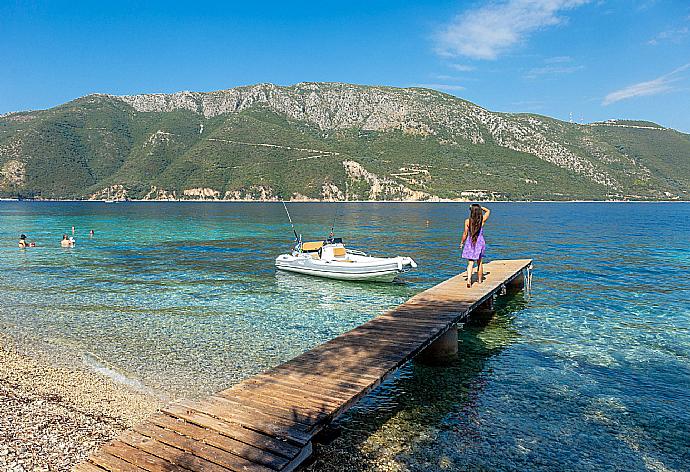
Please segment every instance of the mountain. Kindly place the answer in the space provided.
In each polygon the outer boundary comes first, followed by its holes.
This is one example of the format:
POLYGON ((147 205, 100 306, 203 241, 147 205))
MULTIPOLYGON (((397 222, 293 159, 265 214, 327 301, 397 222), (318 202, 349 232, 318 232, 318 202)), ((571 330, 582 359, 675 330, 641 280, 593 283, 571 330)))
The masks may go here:
POLYGON ((428 89, 354 85, 338 83, 302 83, 287 87, 263 84, 205 93, 186 92, 128 96, 90 95, 47 110, 12 113, 0 116, 0 197, 103 199, 106 195, 142 199, 295 199, 356 200, 517 199, 690 199, 690 136, 646 121, 612 121, 582 125, 531 114, 495 113, 459 98, 428 89))

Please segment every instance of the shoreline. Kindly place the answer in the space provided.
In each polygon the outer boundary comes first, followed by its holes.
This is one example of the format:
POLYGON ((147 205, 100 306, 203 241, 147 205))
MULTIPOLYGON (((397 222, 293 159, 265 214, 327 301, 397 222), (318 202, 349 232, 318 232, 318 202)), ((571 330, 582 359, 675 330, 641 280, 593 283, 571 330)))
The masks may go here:
MULTIPOLYGON (((335 201, 329 200, 286 200, 285 203, 331 203, 335 204, 350 203, 421 204, 464 203, 563 203, 677 203, 690 203, 690 200, 675 199, 671 200, 588 200, 584 199, 566 200, 472 200, 440 199, 438 200, 339 200, 335 201)), ((155 200, 132 199, 124 201, 119 201, 115 204, 132 203, 210 203, 221 204, 244 203, 281 203, 281 200, 216 200, 210 199, 202 200, 181 199, 173 200, 167 199, 155 200)), ((105 200, 54 199, 32 199, 0 198, 0 202, 58 203, 106 203, 105 200)))
POLYGON ((85 458, 97 448, 155 412, 163 404, 163 400, 126 384, 118 382, 111 377, 84 366, 59 366, 45 353, 37 350, 27 353, 20 351, 17 344, 8 334, 0 332, 0 470, 66 471, 85 458))

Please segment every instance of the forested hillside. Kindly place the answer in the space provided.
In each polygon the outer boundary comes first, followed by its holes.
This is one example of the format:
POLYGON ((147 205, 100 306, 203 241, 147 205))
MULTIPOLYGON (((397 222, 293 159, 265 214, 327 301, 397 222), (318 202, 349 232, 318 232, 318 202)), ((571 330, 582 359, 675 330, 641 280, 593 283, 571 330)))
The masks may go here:
POLYGON ((103 199, 109 192, 113 197, 140 199, 267 199, 386 200, 485 199, 690 199, 690 136, 649 122, 620 121, 580 125, 536 115, 494 113, 461 99, 432 90, 363 86, 334 83, 304 83, 286 87, 264 84, 215 92, 126 96, 90 95, 48 110, 12 113, 0 117, 0 197, 103 199))

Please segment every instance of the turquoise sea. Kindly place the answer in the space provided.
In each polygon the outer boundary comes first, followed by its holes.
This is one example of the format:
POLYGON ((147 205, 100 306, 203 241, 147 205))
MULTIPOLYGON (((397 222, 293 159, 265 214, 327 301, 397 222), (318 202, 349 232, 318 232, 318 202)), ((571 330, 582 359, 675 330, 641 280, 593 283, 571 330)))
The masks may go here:
MULTIPOLYGON (((376 454, 390 457, 400 470, 690 470, 690 203, 494 203, 486 232, 489 258, 535 258, 533 292, 504 300, 493 319, 476 321, 462 328, 459 360, 450 366, 433 367, 411 364, 340 420, 343 432, 330 451, 378 448, 376 454)), ((308 239, 326 237, 334 218, 336 231, 350 246, 378 254, 411 255, 420 267, 396 284, 343 283, 274 272, 273 259, 290 248, 292 233, 280 203, 136 203, 0 202, 0 330, 15 337, 24 350, 48 350, 58 362, 80 362, 170 398, 209 393, 288 359, 351 328, 463 269, 458 257, 459 232, 468 204, 364 203, 341 204, 289 203, 298 230, 308 239), (61 249, 58 241, 75 226, 76 248, 61 249), (16 243, 21 232, 38 247, 19 251, 16 243)), ((340 470, 320 460, 313 469, 340 470)))

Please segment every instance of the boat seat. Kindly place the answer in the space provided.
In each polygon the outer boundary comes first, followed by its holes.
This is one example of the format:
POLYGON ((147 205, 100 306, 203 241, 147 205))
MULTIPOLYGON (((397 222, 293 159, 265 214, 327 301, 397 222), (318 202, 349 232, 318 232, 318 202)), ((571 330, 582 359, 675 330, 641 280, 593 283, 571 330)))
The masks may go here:
POLYGON ((308 252, 317 251, 324 245, 323 241, 319 241, 317 242, 306 242, 302 243, 302 251, 304 252, 308 252))
POLYGON ((346 254, 346 249, 343 247, 336 247, 333 249, 333 253, 335 257, 344 257, 346 254))

